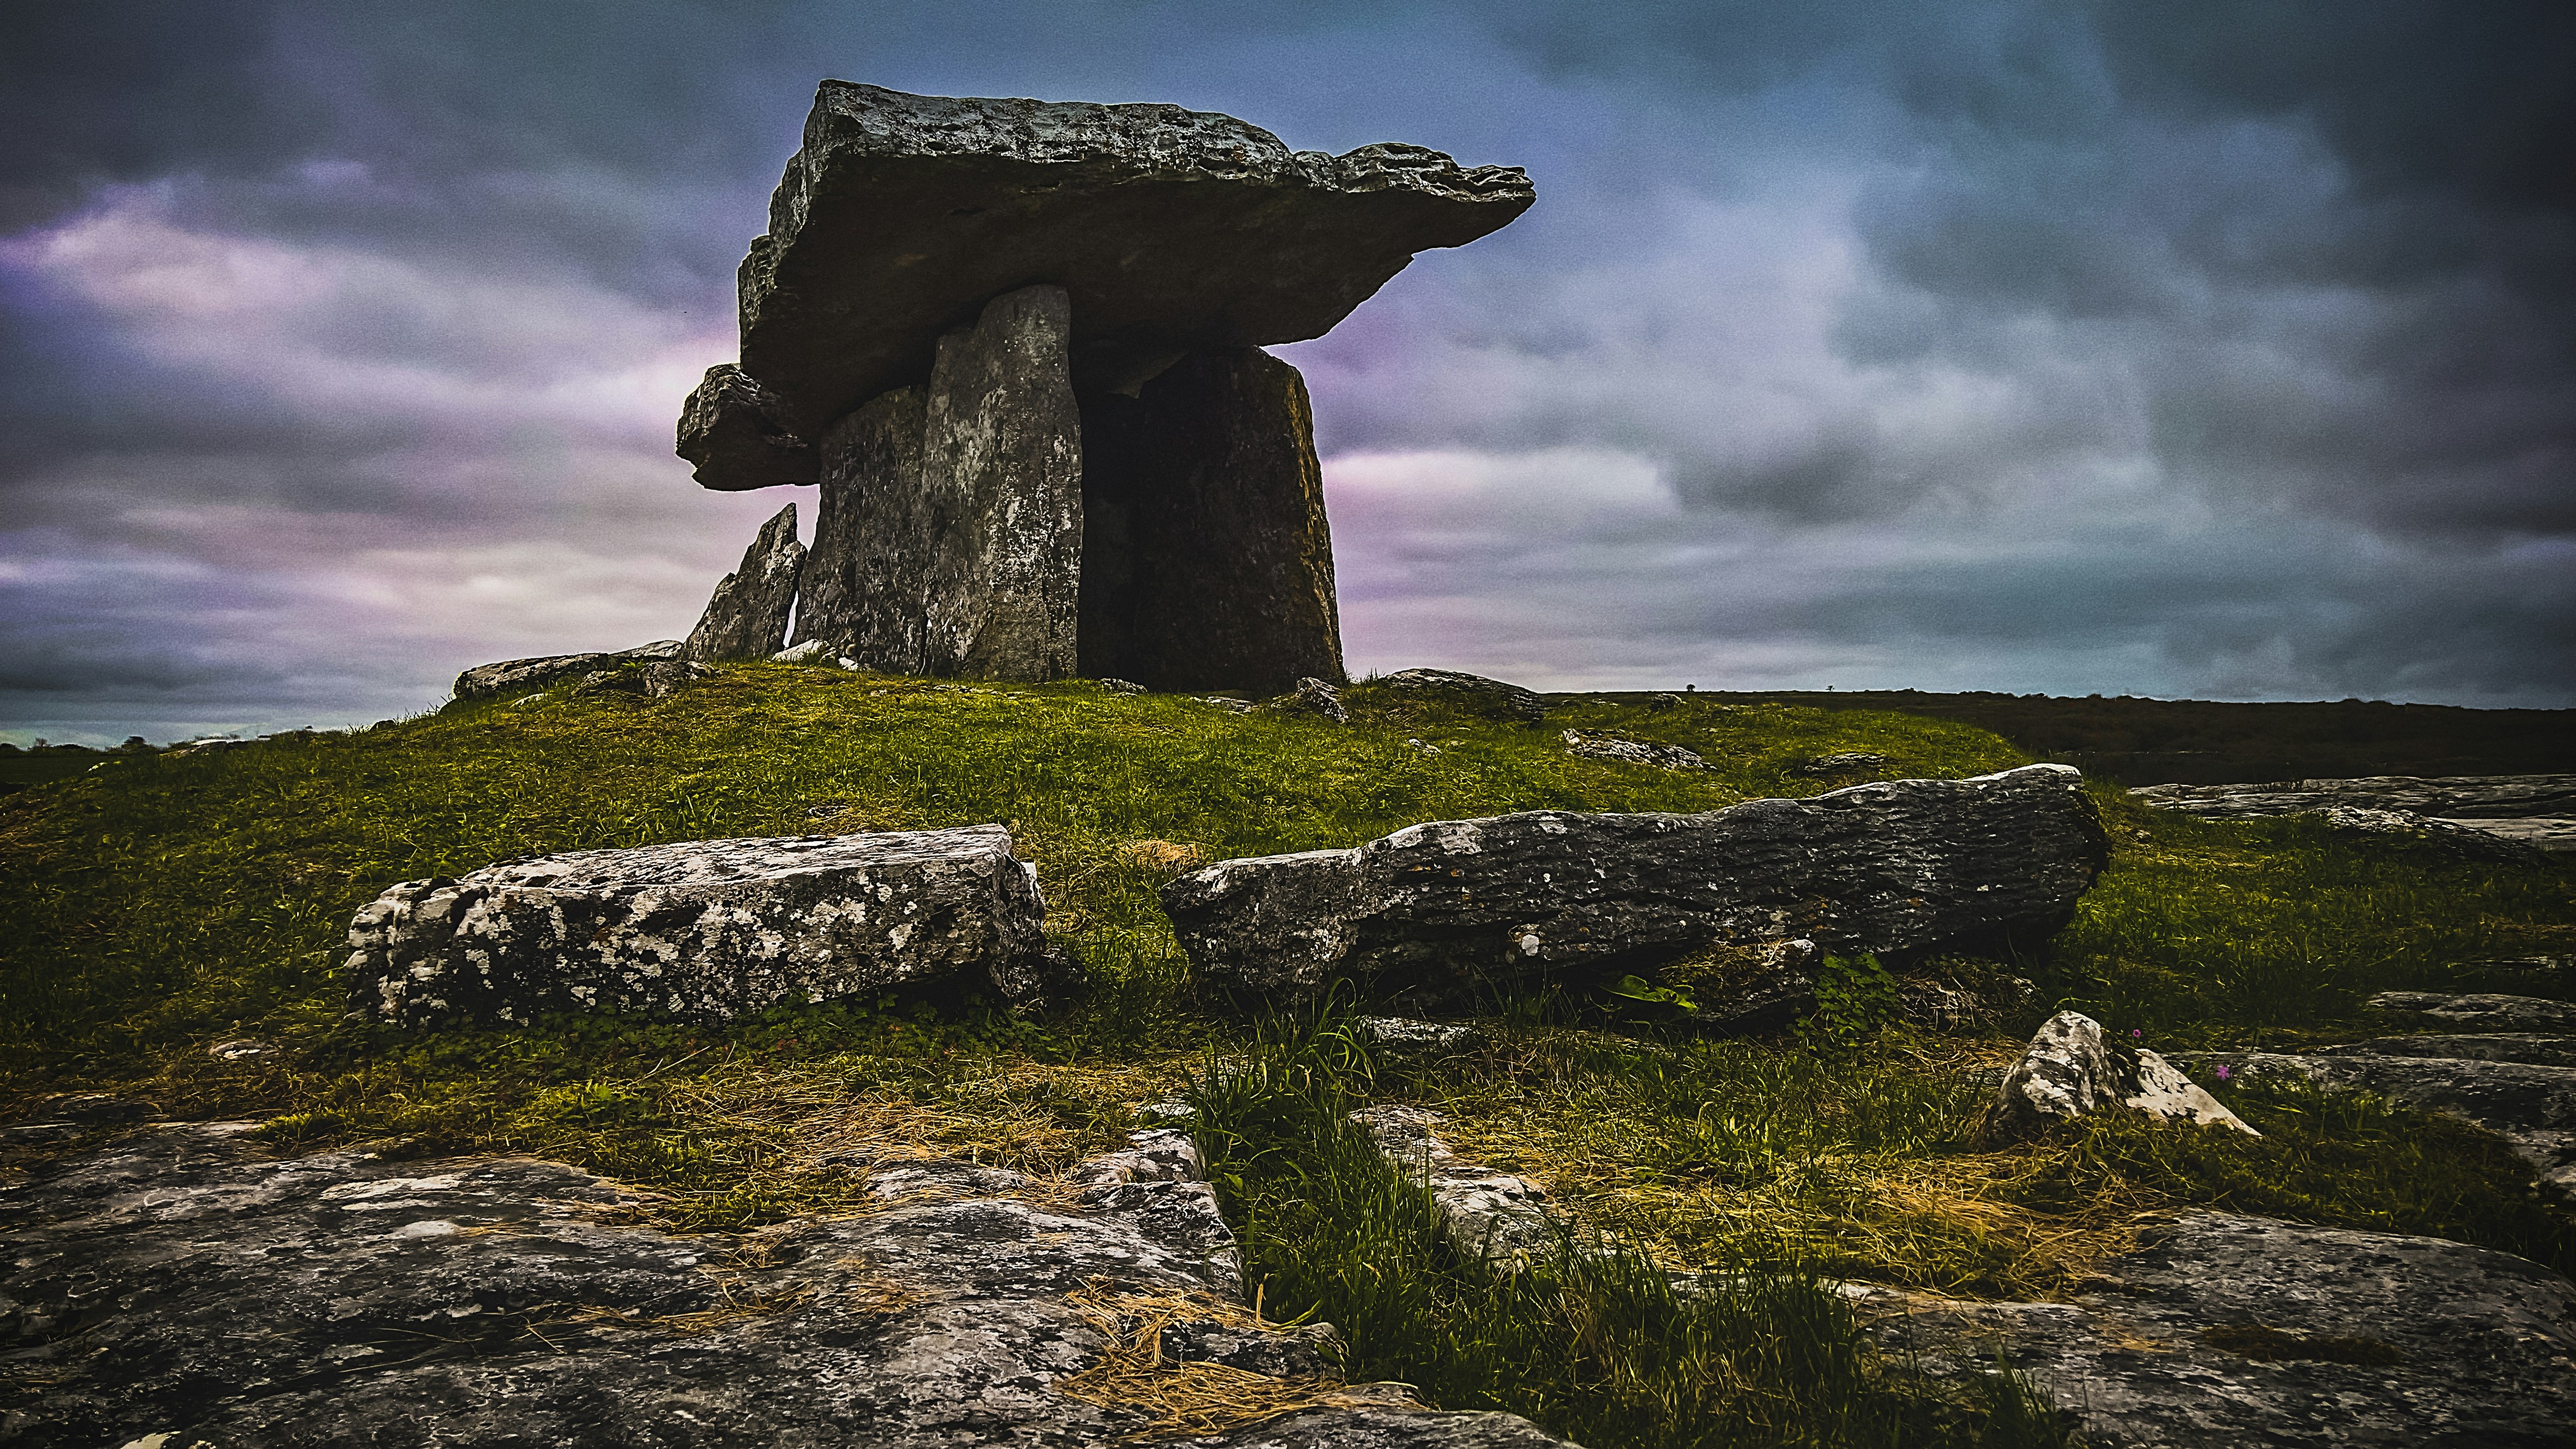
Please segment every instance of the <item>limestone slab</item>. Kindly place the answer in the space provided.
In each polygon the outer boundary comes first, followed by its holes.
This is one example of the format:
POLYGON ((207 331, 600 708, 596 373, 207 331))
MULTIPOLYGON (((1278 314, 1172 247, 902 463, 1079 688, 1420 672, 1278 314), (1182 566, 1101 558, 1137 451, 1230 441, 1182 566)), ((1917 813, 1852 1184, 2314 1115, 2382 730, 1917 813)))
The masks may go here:
POLYGON ((1043 995, 1050 970, 1041 935, 1043 907, 1032 868, 1015 858, 1004 827, 988 825, 935 831, 696 841, 623 850, 587 851, 504 862, 454 878, 438 877, 396 885, 356 913, 350 929, 350 1008, 410 1027, 465 1021, 525 1021, 547 1012, 610 1008, 716 1022, 785 1002, 807 1003, 958 976, 1023 1001, 1043 995))
POLYGON ((1749 945, 1808 939, 1835 955, 1963 947, 2023 932, 2042 938, 2064 922, 2106 859, 2107 843, 2075 769, 2036 765, 1967 780, 1909 780, 1860 785, 1805 800, 1761 800, 1698 815, 1537 812, 1474 820, 1426 822, 1350 849, 1220 862, 1166 884, 1161 900, 1202 980, 1231 989, 1298 997, 1347 975, 1432 990, 1466 981, 1592 967, 1719 942, 1749 945))

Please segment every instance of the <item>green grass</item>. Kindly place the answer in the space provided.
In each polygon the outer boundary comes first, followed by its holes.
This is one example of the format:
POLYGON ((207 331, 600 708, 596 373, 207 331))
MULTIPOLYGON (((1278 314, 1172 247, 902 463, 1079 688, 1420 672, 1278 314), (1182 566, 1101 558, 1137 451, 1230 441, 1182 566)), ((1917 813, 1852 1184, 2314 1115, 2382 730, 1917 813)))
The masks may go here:
POLYGON ((1533 727, 1359 686, 1350 727, 1167 696, 1116 698, 1091 685, 961 686, 754 664, 660 702, 619 695, 461 706, 371 729, 192 755, 118 755, 85 774, 0 798, 0 1111, 58 1091, 111 1090, 175 1116, 260 1115, 280 1150, 366 1139, 393 1153, 524 1150, 656 1188, 674 1225, 720 1231, 851 1204, 865 1162, 954 1153, 1047 1175, 1110 1145, 1212 1049, 1272 1068, 1202 1084, 1204 1118, 1271 1304, 1320 1311, 1351 1335, 1355 1373, 1416 1381, 1440 1404, 1513 1406, 1596 1444, 2046 1442, 2022 1394, 1950 1399, 1870 1354, 1818 1274, 1980 1295, 2057 1291, 2127 1242, 2137 1214, 2202 1206, 2477 1241, 2567 1266, 2569 1216, 2492 1137, 2363 1098, 2249 1084, 2234 1097, 2265 1138, 2097 1120, 2000 1152, 1966 1141, 1984 1090, 1967 1070, 2000 1066, 2046 1012, 2072 1004, 2160 1046, 2288 1046, 2365 1034, 2370 990, 2472 983, 2458 963, 2576 943, 2576 903, 2565 869, 2450 867, 2407 847, 2340 844, 2299 823, 2198 824, 2097 789, 2113 863, 2044 956, 1907 965, 1989 985, 2025 974, 2039 995, 1952 1039, 1881 1032, 1875 977, 1853 975, 1833 1017, 1764 1041, 1708 1041, 1576 982, 1495 1002, 1486 1046, 1442 1066, 1315 1062, 1280 1021, 1195 994, 1154 891, 1188 861, 1351 844, 1418 821, 1530 809, 1693 810, 1847 784, 1793 773, 1806 756, 1857 750, 1891 757, 1891 775, 1963 776, 2023 763, 2022 753, 1976 728, 1893 713, 1713 703, 1566 702, 1533 727), (931 827, 1005 821, 1047 890, 1050 935, 1089 968, 1092 993, 1030 1020, 954 992, 781 1010, 714 1028, 599 1016, 415 1034, 342 1021, 346 921, 384 886, 520 855, 708 837, 931 827), (1584 1226, 1628 1247, 1498 1276, 1432 1243, 1425 1209, 1336 1114, 1373 1096, 1439 1105, 1462 1151, 1548 1181, 1584 1226), (1571 756, 1566 727, 1691 747, 1715 768, 1685 774, 1571 756), (1677 1303, 1662 1266, 1743 1274, 1741 1291, 1677 1303), (227 1062, 204 1048, 247 1035, 280 1050, 227 1062))
POLYGON ((1191 1090, 1198 1137, 1263 1298, 1275 1316, 1323 1317, 1343 1333, 1354 1379, 1401 1379, 1446 1408, 1508 1408, 1595 1449, 1737 1445, 2035 1445, 2065 1443, 2065 1431, 2028 1384, 2003 1374, 1962 1395, 1915 1379, 1904 1362, 1873 1351, 1850 1307, 1802 1265, 1767 1259, 1730 1261, 1696 1293, 1681 1294, 1654 1259, 1595 1240, 1566 1242, 1554 1256, 1518 1271, 1500 1271, 1443 1237, 1427 1193, 1405 1182, 1347 1113, 1368 1100, 1376 1073, 1346 1020, 1326 1016, 1286 1026, 1242 1056, 1210 1060, 1191 1090))
POLYGON ((2095 795, 2119 849, 2052 948, 2040 982, 2051 996, 2118 1029, 2144 1028, 2171 1045, 2292 1045, 2312 1037, 2350 1035, 2370 993, 2394 989, 2489 989, 2472 964, 2490 958, 2576 951, 2576 884, 2565 865, 2509 866, 2452 863, 2418 849, 2336 838, 2304 817, 2244 822, 2205 822, 2147 809, 2106 788, 2095 795))

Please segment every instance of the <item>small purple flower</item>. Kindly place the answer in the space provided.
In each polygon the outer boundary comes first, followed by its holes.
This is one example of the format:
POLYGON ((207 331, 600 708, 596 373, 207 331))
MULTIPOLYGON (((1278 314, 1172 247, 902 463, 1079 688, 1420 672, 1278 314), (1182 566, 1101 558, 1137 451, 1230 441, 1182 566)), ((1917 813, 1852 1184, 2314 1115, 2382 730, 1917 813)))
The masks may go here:
POLYGON ((2230 1080, 2231 1074, 2229 1068, 2223 1064, 2215 1067, 2215 1075, 2219 1081, 2224 1082, 2230 1080))
POLYGON ((2131 1032, 2129 1033, 2133 1041, 2142 1039, 2142 1029, 2138 1028, 2133 1028, 2131 1032))

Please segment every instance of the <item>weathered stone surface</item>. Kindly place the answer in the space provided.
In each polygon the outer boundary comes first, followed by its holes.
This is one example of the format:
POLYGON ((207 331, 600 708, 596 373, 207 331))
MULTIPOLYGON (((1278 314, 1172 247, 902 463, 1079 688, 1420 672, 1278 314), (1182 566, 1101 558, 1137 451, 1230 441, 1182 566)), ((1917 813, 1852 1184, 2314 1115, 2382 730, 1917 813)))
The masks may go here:
POLYGON ((452 690, 458 700, 472 700, 540 691, 560 681, 610 669, 635 661, 657 661, 677 657, 681 641, 659 641, 629 650, 526 658, 475 666, 459 673, 452 690))
POLYGON ((1069 291, 1087 389, 1117 387, 1181 350, 1281 343, 1320 336, 1424 249, 1461 245, 1508 223, 1532 202, 1531 186, 1518 168, 1466 168, 1420 146, 1368 145, 1341 157, 1290 151, 1268 132, 1229 117, 1163 105, 1113 105, 921 96, 826 80, 771 205, 769 234, 755 241, 740 274, 742 366, 786 400, 791 426, 808 436, 872 396, 928 377, 936 340, 994 296, 1043 278, 1069 291))
POLYGON ((694 465, 694 478, 702 487, 722 491, 739 491, 784 484, 810 484, 820 480, 820 461, 812 444, 784 422, 785 404, 734 364, 713 366, 684 402, 679 421, 676 452, 694 465))
POLYGON ((656 699, 666 698, 688 685, 715 676, 718 672, 711 667, 694 661, 658 660, 646 664, 599 670, 583 676, 567 691, 573 696, 597 693, 629 693, 656 699))
POLYGON ((1159 691, 1229 688, 1276 696, 1308 676, 1336 685, 1344 679, 1330 538, 1307 392, 1297 369, 1254 348, 1191 351, 1131 394, 1087 393, 1082 402, 1085 504, 1080 650, 1084 674, 1136 679, 1159 691))
POLYGON ((2413 812, 2335 805, 2318 812, 2326 827, 2334 833, 2408 842, 2460 860, 2526 864, 2547 862, 2547 852, 2530 841, 2501 834, 2490 828, 2505 822, 2469 823, 2424 816, 2413 812))
MULTIPOLYGON (((2198 786, 2170 784, 2141 787, 2130 793, 2147 803, 2211 819, 2237 819, 2341 810, 2424 817, 2437 829, 2445 824, 2548 850, 2576 850, 2576 774, 2446 777, 2367 777, 2198 786)), ((2407 821, 2379 821, 2364 813, 2343 816, 2347 828, 2426 829, 2407 821)))
POLYGON ((1064 288, 1038 285, 996 297, 971 328, 941 337, 925 408, 921 488, 934 550, 917 576, 924 591, 923 673, 971 678, 1049 680, 1077 673, 1077 617, 1084 529, 1080 419, 1065 362, 1070 321, 1064 288))
POLYGON ((1294 689, 1257 707, 1270 713, 1314 716, 1335 724, 1348 724, 1349 712, 1336 688, 1322 679, 1299 678, 1294 689))
POLYGON ((2107 1041, 2099 1023, 2080 1013, 2066 1010, 2042 1025, 2021 1059, 2007 1073, 1987 1111, 1983 1129, 1989 1138, 2008 1139, 2045 1124, 2107 1109, 2123 1108, 2167 1121, 2227 1127, 2253 1135, 2261 1135, 2153 1051, 2107 1041))
POLYGON ((1880 1293, 1857 1303, 1881 1343, 1938 1377, 1970 1380, 1992 1372, 1997 1352, 2035 1379, 2100 1449, 2204 1449, 2213 1445, 2387 1446, 2391 1449, 2496 1449, 2563 1445, 2576 1415, 2576 1285, 2525 1259, 2443 1240, 2328 1229, 2255 1218, 2196 1213, 2148 1232, 2140 1248, 2100 1267, 2101 1288, 2063 1303, 1962 1303, 1880 1293))
POLYGON ((1825 953, 1813 940, 1795 938, 1743 947, 1733 969, 1722 977, 1693 984, 1694 1007, 1689 1014, 1694 1021, 1720 1034, 1745 1034, 1783 1027, 1815 1010, 1816 975, 1825 953))
POLYGON ((680 658, 691 661, 765 660, 783 646, 806 550, 796 538, 796 508, 792 502, 765 523, 746 552, 737 571, 722 578, 699 622, 680 649, 680 658))
POLYGON ((1395 672, 1370 682, 1375 687, 1405 695, 1433 698, 1484 716, 1536 723, 1543 719, 1546 707, 1543 697, 1518 685, 1471 674, 1437 669, 1415 668, 1395 672))
POLYGON ((1676 770, 1708 768, 1706 760, 1695 752, 1679 746, 1631 740, 1568 729, 1562 734, 1569 752, 1577 755, 1676 770))
POLYGON ((804 566, 794 638, 799 642, 829 641, 864 668, 898 675, 926 672, 925 636, 929 580, 940 547, 922 471, 928 393, 910 386, 880 396, 835 423, 822 439, 823 471, 815 539, 804 566))
POLYGON ((2327 1085, 2373 1092, 2420 1109, 2448 1113, 2488 1130, 2514 1147, 2542 1179, 2576 1191, 2576 1067, 2500 1060, 2487 1056, 2438 1057, 2376 1049, 2376 1043, 2304 1055, 2245 1052, 2195 1053, 2194 1060, 2205 1070, 2226 1069, 2233 1077, 2296 1072, 2327 1085))
POLYGON ((1844 752, 1811 757, 1793 767, 1795 773, 1810 777, 1828 777, 1838 774, 1887 770, 1893 762, 1883 755, 1861 752, 1844 752))
POLYGON ((1430 1196, 1446 1236, 1464 1252, 1503 1266, 1538 1260, 1566 1241, 1565 1234, 1547 1212, 1545 1190, 1523 1178, 1479 1166, 1457 1156, 1433 1131, 1443 1119, 1437 1111, 1392 1103, 1355 1111, 1350 1118, 1370 1132, 1381 1151, 1430 1196))
POLYGON ((2374 1009, 2395 1014, 2422 1016, 2459 1029, 2475 1031, 2576 1031, 2576 1002, 2494 993, 2449 994, 2421 992, 2392 991, 2373 994, 2366 1003, 2374 1009))
POLYGON ((1014 857, 1008 831, 991 825, 938 831, 705 841, 510 860, 453 879, 441 877, 395 885, 357 913, 350 930, 351 1009, 405 1025, 527 1019, 539 1013, 600 1008, 658 1012, 692 1020, 722 1020, 787 1001, 810 1002, 952 976, 990 983, 1015 1002, 1043 995, 1051 972, 1040 933, 1043 908, 1032 869, 1014 857))
POLYGON ((2367 1041, 2318 1049, 2313 1055, 2329 1057, 2367 1055, 2461 1059, 2576 1068, 2576 1037, 2521 1033, 2498 1033, 2475 1035, 2417 1035, 2373 1038, 2367 1041))
POLYGON ((682 1449, 993 1445, 1101 1449, 1156 1426, 1148 1408, 1080 1391, 1143 1322, 1099 1306, 1125 1296, 1170 1308, 1153 1346, 1170 1373, 1211 1363, 1280 1381, 1273 1394, 1295 1416, 1190 1441, 1212 1445, 1546 1447, 1560 1443, 1507 1416, 1438 1414, 1331 1381, 1318 1350, 1331 1331, 1258 1325, 1223 1287, 1233 1246, 1204 1183, 1157 1174, 1161 1152, 1144 1146, 1078 1173, 1071 1198, 1006 1171, 935 1162, 874 1173, 872 1211, 769 1228, 747 1240, 678 1236, 644 1224, 651 1200, 562 1164, 509 1157, 394 1162, 355 1150, 276 1160, 252 1146, 243 1123, 147 1129, 0 1192, 0 1349, 17 1362, 22 1389, 0 1412, 0 1438, 33 1445, 340 1446, 634 1445, 682 1449))
POLYGON ((1718 942, 1748 945, 1805 938, 1838 955, 1961 947, 2019 931, 2047 933, 2063 922, 2106 858, 2107 844, 2073 768, 2037 765, 1969 780, 1918 780, 1862 785, 1804 800, 1763 800, 1699 815, 1539 813, 1420 824, 1355 848, 1221 862, 1166 884, 1161 900, 1202 979, 1224 987, 1294 996, 1315 992, 1336 978, 1402 972, 1421 985, 1613 963, 1718 942))

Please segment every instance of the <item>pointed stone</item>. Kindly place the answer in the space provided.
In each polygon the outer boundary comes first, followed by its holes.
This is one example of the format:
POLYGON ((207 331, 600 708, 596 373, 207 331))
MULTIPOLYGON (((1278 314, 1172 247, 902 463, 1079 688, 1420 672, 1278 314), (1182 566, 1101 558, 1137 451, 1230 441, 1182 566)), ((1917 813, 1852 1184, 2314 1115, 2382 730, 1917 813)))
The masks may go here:
POLYGON ((1344 681, 1330 539, 1307 392, 1296 368, 1251 347, 1192 352, 1139 387, 1134 398, 1113 393, 1086 397, 1083 411, 1086 505, 1082 614, 1082 674, 1135 679, 1156 690, 1231 688, 1267 696, 1288 693, 1304 679, 1344 681))
POLYGON ((736 365, 724 364, 711 368, 685 401, 678 426, 676 453, 695 464, 694 477, 703 487, 720 491, 742 491, 784 484, 811 484, 820 478, 816 450, 784 422, 785 403, 736 365))
POLYGON ((764 660, 783 646, 805 551, 796 538, 796 510, 792 502, 764 525, 745 554, 737 571, 721 579, 701 619, 681 648, 680 658, 691 661, 764 660))
POLYGON ((927 393, 913 386, 882 395, 841 420, 824 436, 821 496, 814 542, 803 571, 794 642, 827 641, 863 668, 894 674, 923 674, 927 573, 936 548, 923 489, 922 459, 927 393))
POLYGON ((921 493, 934 550, 924 577, 923 669, 930 674, 989 679, 1046 680, 1075 674, 1078 595, 1084 532, 1081 423, 1069 373, 1070 309, 1064 288, 1035 285, 992 299, 974 327, 941 337, 925 409, 921 493))

